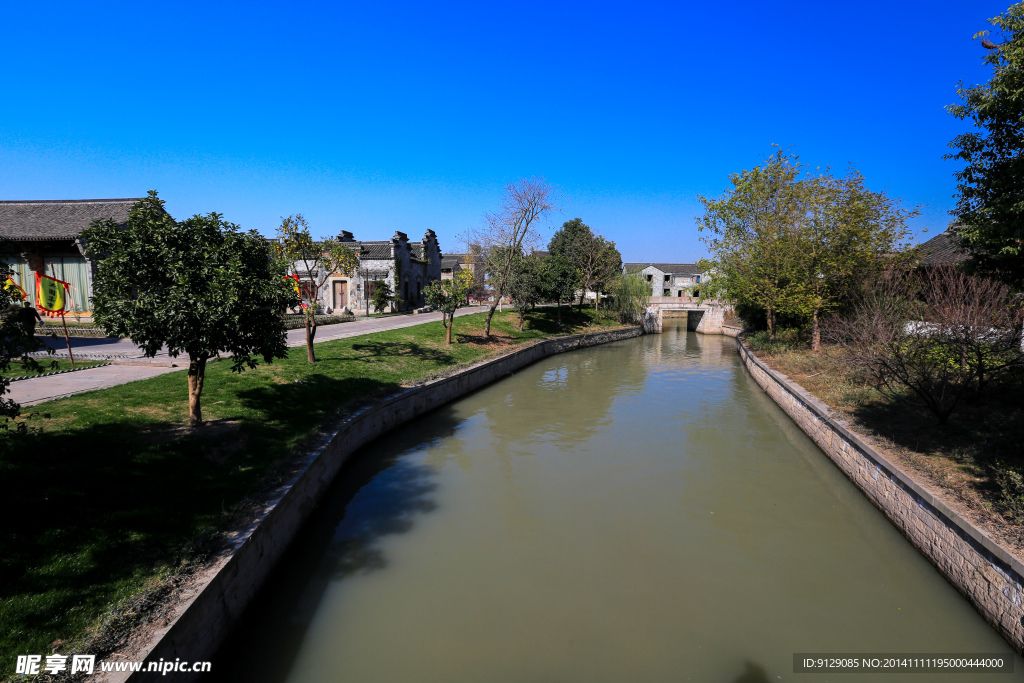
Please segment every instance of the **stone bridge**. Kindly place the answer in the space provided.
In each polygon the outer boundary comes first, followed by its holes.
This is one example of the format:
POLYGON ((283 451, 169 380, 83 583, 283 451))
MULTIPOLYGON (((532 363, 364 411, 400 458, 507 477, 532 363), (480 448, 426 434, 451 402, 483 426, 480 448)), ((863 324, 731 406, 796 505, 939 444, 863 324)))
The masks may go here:
POLYGON ((706 334, 724 334, 723 325, 725 314, 732 311, 732 306, 715 300, 686 297, 661 297, 650 297, 648 308, 650 317, 657 316, 657 320, 650 323, 660 331, 662 326, 662 319, 669 317, 682 317, 687 319, 687 329, 706 334))

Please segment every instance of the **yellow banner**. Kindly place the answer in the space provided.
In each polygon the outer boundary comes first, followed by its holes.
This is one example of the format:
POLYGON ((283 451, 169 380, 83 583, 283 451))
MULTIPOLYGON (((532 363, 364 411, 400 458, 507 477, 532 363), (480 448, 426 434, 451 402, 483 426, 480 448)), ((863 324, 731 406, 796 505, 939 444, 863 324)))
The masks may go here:
POLYGON ((37 305, 40 310, 52 315, 58 315, 64 311, 67 299, 66 294, 67 283, 48 276, 42 276, 36 272, 36 285, 37 305))
POLYGON ((27 294, 23 288, 15 282, 11 276, 9 276, 3 286, 4 288, 12 298, 21 300, 26 298, 27 294))

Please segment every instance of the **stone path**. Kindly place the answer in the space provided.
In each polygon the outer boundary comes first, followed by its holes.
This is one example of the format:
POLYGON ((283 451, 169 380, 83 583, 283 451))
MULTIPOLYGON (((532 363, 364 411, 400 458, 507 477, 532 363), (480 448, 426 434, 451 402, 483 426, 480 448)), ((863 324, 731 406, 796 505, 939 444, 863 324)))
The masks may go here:
MULTIPOLYGON (((151 358, 144 358, 139 348, 129 340, 120 339, 71 338, 72 350, 78 359, 111 359, 114 364, 81 371, 12 382, 5 397, 11 398, 24 406, 88 391, 110 387, 184 369, 188 366, 188 357, 172 358, 164 351, 151 358)), ((441 321, 441 313, 420 314, 358 319, 352 322, 321 326, 317 330, 316 343, 441 321)), ((305 329, 287 331, 287 343, 289 347, 305 346, 305 329)), ((46 342, 57 351, 57 355, 66 357, 67 351, 62 339, 57 342, 47 337, 46 342)), ((457 310, 456 317, 487 311, 485 307, 470 307, 457 310)))

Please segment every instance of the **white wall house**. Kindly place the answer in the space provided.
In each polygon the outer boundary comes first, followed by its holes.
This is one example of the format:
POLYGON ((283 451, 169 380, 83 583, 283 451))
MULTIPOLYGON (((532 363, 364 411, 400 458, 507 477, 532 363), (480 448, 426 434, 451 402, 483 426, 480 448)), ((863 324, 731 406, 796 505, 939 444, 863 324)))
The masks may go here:
POLYGON ((651 297, 672 297, 699 296, 699 288, 704 275, 700 271, 695 263, 623 263, 623 274, 638 272, 651 284, 651 297))

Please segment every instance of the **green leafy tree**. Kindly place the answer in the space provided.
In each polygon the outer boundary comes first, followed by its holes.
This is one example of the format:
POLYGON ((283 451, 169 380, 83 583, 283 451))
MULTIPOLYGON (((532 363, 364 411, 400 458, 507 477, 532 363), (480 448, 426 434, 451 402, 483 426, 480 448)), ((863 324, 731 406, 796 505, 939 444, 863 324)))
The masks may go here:
POLYGON ((553 254, 542 261, 542 283, 545 299, 556 301, 556 307, 559 324, 561 324, 561 302, 566 301, 571 303, 579 286, 579 279, 578 272, 573 266, 570 261, 563 256, 553 254))
POLYGON ((474 274, 468 271, 457 271, 452 279, 430 281, 425 290, 425 296, 429 305, 442 313, 442 319, 446 332, 446 342, 451 345, 454 315, 458 308, 466 305, 468 296, 474 285, 474 274))
POLYGON ((316 240, 311 236, 308 223, 300 213, 282 219, 281 225, 278 229, 278 255, 300 279, 300 297, 304 306, 307 354, 309 363, 316 363, 314 344, 317 324, 315 315, 319 306, 319 293, 332 274, 351 276, 360 261, 353 250, 334 238, 316 240))
MULTIPOLYGON (((5 283, 12 278, 13 272, 8 262, 0 261, 0 330, 0 390, 0 417, 4 418, 4 428, 9 427, 12 420, 20 415, 20 405, 11 398, 2 398, 3 394, 8 392, 11 380, 4 375, 14 362, 18 362, 27 370, 38 371, 43 369, 36 359, 28 354, 47 348, 34 337, 35 317, 31 310, 22 305, 22 292, 15 287, 5 283)), ((15 249, 4 249, 4 244, 0 241, 0 253, 15 253, 15 249)), ((24 423, 18 423, 20 429, 24 429, 24 423)), ((53 353, 52 349, 47 349, 48 353, 53 353)))
POLYGON ((621 322, 628 324, 641 324, 651 296, 651 287, 641 273, 635 272, 626 274, 620 274, 610 283, 615 309, 618 313, 621 322))
POLYGON ((389 284, 386 280, 376 280, 372 282, 371 301, 377 313, 382 313, 394 300, 394 294, 389 284))
POLYGON ((562 227, 556 231, 548 245, 548 249, 552 255, 565 259, 576 269, 578 278, 579 306, 582 307, 587 291, 595 291, 595 308, 599 305, 600 291, 612 278, 616 277, 621 268, 621 256, 614 243, 594 233, 590 227, 578 217, 564 223, 562 227))
MULTIPOLYGON (((971 271, 997 277, 1018 290, 1024 289, 1024 214, 1020 211, 1024 201, 1024 2, 1011 6, 1002 14, 988 21, 1002 33, 998 45, 983 38, 982 45, 989 50, 984 60, 992 68, 992 76, 986 84, 967 87, 961 81, 957 91, 962 103, 947 106, 947 110, 958 119, 970 121, 975 129, 956 137, 949 145, 956 152, 946 155, 947 159, 962 160, 966 166, 954 176, 958 179, 957 205, 952 212, 959 222, 957 233, 961 244, 971 256, 966 265, 971 271)), ((988 35, 988 30, 975 35, 975 39, 988 35)))
POLYGON ((541 257, 534 255, 520 255, 514 261, 514 265, 507 289, 513 305, 519 314, 519 330, 523 331, 525 320, 525 314, 528 308, 535 305, 544 299, 543 265, 541 257))
POLYGON ((909 247, 905 242, 910 232, 905 223, 908 218, 918 214, 917 210, 901 210, 899 199, 891 199, 883 192, 876 193, 867 189, 862 176, 852 168, 846 177, 836 178, 827 171, 800 182, 805 214, 794 226, 795 253, 786 309, 811 320, 811 350, 820 351, 820 319, 822 314, 832 311, 858 287, 869 272, 900 265, 909 247))
POLYGON ((285 332, 281 312, 297 301, 286 281, 284 269, 265 239, 255 231, 244 232, 215 213, 178 222, 168 215, 154 190, 148 197, 133 205, 124 228, 110 220, 96 221, 83 232, 87 255, 97 262, 93 306, 96 322, 109 334, 131 338, 151 358, 164 347, 173 358, 184 352, 189 356, 188 381, 189 420, 192 427, 202 423, 201 400, 207 360, 223 352, 230 353, 233 371, 256 367, 260 356, 266 363, 286 355, 285 332))
POLYGON ((711 256, 710 261, 702 263, 702 271, 713 270, 716 293, 723 294, 739 305, 751 305, 765 310, 769 335, 775 339, 777 315, 790 307, 793 291, 789 286, 795 275, 796 262, 795 229, 804 216, 805 206, 804 188, 798 181, 801 168, 796 158, 791 158, 779 150, 762 165, 730 176, 731 187, 718 200, 697 196, 706 213, 697 222, 711 256))

